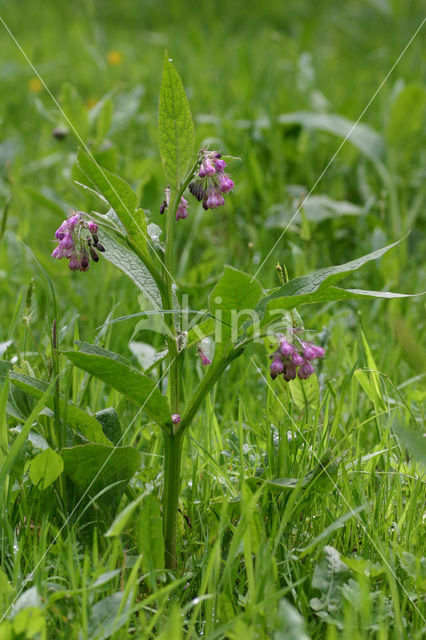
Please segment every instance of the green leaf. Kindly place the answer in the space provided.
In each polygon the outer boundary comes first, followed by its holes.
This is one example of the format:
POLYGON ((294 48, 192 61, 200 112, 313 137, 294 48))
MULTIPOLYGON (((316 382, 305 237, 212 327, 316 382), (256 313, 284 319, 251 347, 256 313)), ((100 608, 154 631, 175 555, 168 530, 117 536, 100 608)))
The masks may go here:
POLYGON ((108 439, 115 445, 119 444, 122 436, 122 431, 119 418, 117 412, 113 407, 109 407, 96 413, 96 419, 101 423, 103 432, 108 439))
POLYGON ((49 486, 59 477, 63 470, 64 466, 63 461, 60 455, 51 449, 46 449, 46 450, 36 455, 31 461, 29 467, 29 476, 31 481, 38 489, 43 490, 49 486))
POLYGON ((132 517, 136 509, 145 496, 145 494, 141 494, 140 496, 126 506, 124 510, 119 513, 114 520, 112 524, 105 535, 107 537, 115 537, 121 534, 127 525, 129 521, 132 517))
POLYGON ((119 177, 103 168, 91 157, 85 153, 80 149, 77 157, 78 165, 81 170, 96 188, 114 211, 121 222, 129 237, 129 241, 150 259, 147 249, 147 231, 145 215, 143 209, 137 209, 138 201, 138 197, 129 184, 119 177))
MULTIPOLYGON (((66 412, 67 420, 69 425, 79 431, 81 435, 89 441, 111 445, 112 443, 105 437, 100 424, 97 420, 71 403, 67 403, 61 395, 60 400, 60 404, 61 416, 66 412)), ((45 381, 12 371, 10 371, 9 376, 11 383, 34 398, 40 399, 50 386, 45 381)), ((54 394, 52 389, 45 399, 45 405, 53 410, 54 408, 54 394)))
MULTIPOLYGON (((103 489, 115 483, 121 483, 112 490, 116 494, 121 494, 132 477, 139 469, 141 464, 141 455, 134 447, 118 447, 113 449, 104 445, 96 444, 85 444, 63 449, 61 453, 64 464, 64 473, 78 486, 85 491, 90 486, 90 495, 94 496, 103 489)), ((109 501, 112 492, 108 492, 106 496, 109 501)))
MULTIPOLYGON (((400 240, 383 248, 344 264, 323 269, 307 276, 301 276, 290 281, 263 298, 257 308, 258 312, 290 309, 300 305, 337 300, 354 299, 364 299, 380 297, 388 298, 407 297, 411 294, 401 294, 397 293, 343 289, 334 286, 335 283, 352 273, 368 262, 379 258, 393 247, 399 244, 400 240)), ((271 317, 266 320, 270 321, 271 317)))
MULTIPOLYGON (((87 137, 89 125, 88 114, 86 106, 75 88, 70 83, 64 83, 61 90, 60 100, 61 106, 67 118, 81 139, 85 139, 87 137)), ((69 124, 67 121, 67 127, 69 124)))
POLYGON ((99 236, 100 242, 105 246, 105 251, 102 255, 102 259, 106 259, 117 267, 130 278, 143 294, 154 306, 157 309, 161 308, 161 294, 154 279, 142 260, 137 256, 128 244, 125 239, 112 231, 103 228, 99 230, 99 236))
MULTIPOLYGON (((325 195, 310 195, 303 204, 302 211, 305 220, 314 223, 321 223, 327 220, 335 220, 349 216, 359 216, 364 214, 368 211, 368 206, 362 207, 351 202, 335 200, 325 195)), ((294 209, 285 204, 276 204, 269 209, 270 213, 265 222, 265 228, 271 229, 276 228, 286 228, 288 224, 294 215, 294 209)), ((303 225, 303 221, 296 218, 293 221, 296 225, 298 222, 303 225)))
POLYGON ((77 366, 95 376, 133 401, 142 406, 151 417, 162 427, 169 423, 171 419, 171 413, 167 398, 161 394, 157 386, 152 379, 138 371, 124 361, 122 357, 115 353, 81 342, 79 351, 71 350, 62 351, 63 354, 77 366))
POLYGON ((334 521, 327 527, 317 536, 310 541, 308 545, 299 550, 303 556, 304 555, 321 541, 327 538, 335 531, 339 530, 344 526, 346 522, 350 520, 354 517, 360 512, 366 509, 368 505, 364 503, 363 505, 359 505, 334 521))
POLYGON ((425 130, 426 110, 426 90, 419 84, 410 84, 400 91, 390 110, 390 115, 386 133, 386 136, 389 143, 399 154, 402 154, 402 159, 407 161, 407 154, 411 151, 418 148, 419 142, 419 138, 425 130))
POLYGON ((303 127, 326 132, 339 137, 345 138, 365 155, 376 163, 381 161, 384 154, 385 145, 382 136, 370 127, 362 123, 356 123, 336 114, 317 113, 305 111, 298 111, 300 112, 289 113, 278 116, 278 122, 281 124, 298 124, 303 127))
POLYGON ((316 407, 319 401, 319 388, 317 376, 312 374, 308 379, 304 380, 297 378, 288 382, 291 397, 298 410, 303 410, 307 407, 316 407))
POLYGON ((138 540, 139 552, 143 554, 143 565, 144 571, 149 572, 164 569, 164 542, 161 513, 158 499, 152 494, 148 494, 143 500, 139 518, 138 528, 139 528, 138 540))
POLYGON ((123 604, 124 591, 119 591, 102 599, 94 604, 91 610, 88 622, 88 636, 94 640, 104 640, 110 637, 125 624, 132 613, 129 600, 123 604))
POLYGON ((172 611, 168 614, 166 623, 164 628, 161 633, 156 640, 182 640, 182 630, 184 625, 183 623, 182 616, 179 609, 176 605, 173 605, 172 611))
POLYGON ((222 329, 222 334, 233 341, 236 340, 242 327, 259 301, 263 291, 259 282, 251 276, 230 266, 226 266, 223 274, 218 282, 213 289, 209 297, 209 308, 216 321, 216 330, 222 329))
POLYGON ((345 584, 347 584, 351 576, 351 572, 345 564, 341 561, 339 552, 331 546, 325 546, 322 553, 322 559, 315 567, 312 582, 312 587, 320 591, 320 597, 315 597, 310 600, 310 605, 318 617, 327 622, 335 624, 341 629, 343 628, 343 599, 342 590, 345 584))
POLYGON ((110 128, 112 122, 113 110, 113 103, 109 97, 102 102, 101 106, 96 115, 96 145, 101 144, 104 138, 108 132, 110 128))
MULTIPOLYGON (((5 479, 9 473, 21 449, 24 445, 31 427, 45 404, 46 401, 53 388, 53 381, 40 396, 40 397, 24 424, 21 431, 16 438, 9 450, 5 459, 3 459, 0 468, 0 499, 5 488, 5 479)), ((5 367, 1 366, 0 371, 4 372, 5 367)), ((2 365, 5 363, 0 363, 2 365)))
POLYGON ((411 456, 426 468, 426 437, 419 431, 415 431, 410 429, 406 429, 399 425, 394 425, 393 427, 402 445, 407 448, 411 456))
POLYGON ((282 598, 278 605, 277 617, 275 625, 275 632, 273 640, 310 640, 310 637, 307 633, 306 627, 304 619, 297 609, 286 600, 282 598))
POLYGON ((21 610, 13 619, 12 625, 14 634, 12 638, 25 638, 25 640, 30 640, 37 637, 40 638, 46 626, 45 615, 43 611, 39 608, 33 607, 28 607, 21 610))
POLYGON ((180 77, 166 54, 164 64, 159 103, 158 133, 160 153, 166 178, 171 187, 178 189, 184 178, 193 154, 194 138, 194 130, 190 108, 180 77))

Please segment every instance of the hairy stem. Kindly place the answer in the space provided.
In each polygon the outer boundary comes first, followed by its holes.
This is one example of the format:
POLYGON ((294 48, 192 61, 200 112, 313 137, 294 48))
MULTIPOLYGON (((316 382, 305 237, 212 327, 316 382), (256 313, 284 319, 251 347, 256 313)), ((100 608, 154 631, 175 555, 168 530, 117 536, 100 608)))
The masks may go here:
MULTIPOLYGON (((181 480, 181 461, 183 438, 183 432, 171 430, 171 433, 164 432, 165 455, 164 460, 163 517, 163 527, 165 543, 165 562, 167 568, 176 568, 177 564, 176 551, 177 529, 177 514, 181 480)), ((181 187, 171 193, 171 200, 166 219, 166 242, 163 275, 166 290, 162 294, 163 309, 173 310, 173 282, 174 262, 173 258, 174 234, 176 219, 176 213, 182 196, 193 176, 197 166, 197 161, 191 169, 181 187)), ((169 375, 169 384, 170 402, 172 414, 180 414, 180 407, 182 400, 183 383, 182 378, 182 361, 183 355, 178 351, 177 341, 178 335, 175 314, 167 314, 165 319, 168 329, 167 341, 170 360, 169 375)))
POLYGON ((177 565, 176 547, 177 543, 177 518, 181 479, 181 465, 183 438, 181 433, 174 434, 170 433, 168 434, 164 433, 164 476, 163 499, 163 528, 165 544, 165 566, 169 569, 176 569, 177 565))

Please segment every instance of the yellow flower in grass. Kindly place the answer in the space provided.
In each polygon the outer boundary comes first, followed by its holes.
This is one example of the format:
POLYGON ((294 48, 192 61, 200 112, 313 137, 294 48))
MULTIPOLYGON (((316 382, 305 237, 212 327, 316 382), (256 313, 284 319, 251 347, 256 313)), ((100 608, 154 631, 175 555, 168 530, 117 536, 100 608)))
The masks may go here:
POLYGON ((43 85, 41 81, 38 77, 33 77, 29 80, 28 85, 29 91, 33 93, 39 93, 43 90, 43 85))
POLYGON ((112 66, 116 66, 120 65, 123 61, 124 56, 123 56, 122 52, 121 52, 117 50, 112 50, 108 52, 107 57, 107 62, 112 66))
POLYGON ((86 102, 86 106, 89 110, 93 108, 97 103, 98 101, 96 98, 92 97, 90 97, 86 102))

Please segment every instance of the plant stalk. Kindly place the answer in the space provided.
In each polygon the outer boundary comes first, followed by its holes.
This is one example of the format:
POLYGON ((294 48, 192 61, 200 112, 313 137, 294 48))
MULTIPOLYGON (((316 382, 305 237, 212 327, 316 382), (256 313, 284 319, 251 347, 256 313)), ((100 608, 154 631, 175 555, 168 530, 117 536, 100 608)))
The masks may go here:
MULTIPOLYGON (((171 432, 163 432, 165 453, 164 458, 163 516, 163 527, 165 546, 165 568, 176 569, 177 565, 176 547, 177 541, 177 518, 181 479, 181 463, 183 440, 183 430, 174 431, 172 427, 171 432)), ((176 219, 176 213, 182 196, 193 176, 197 166, 198 159, 191 169, 182 185, 172 192, 170 205, 166 215, 166 241, 163 277, 166 285, 162 295, 163 308, 173 310, 173 275, 174 267, 173 260, 174 234, 176 219)), ((175 315, 171 313, 165 317, 168 328, 167 342, 170 360, 169 375, 169 383, 170 403, 172 414, 180 414, 180 406, 182 399, 182 355, 179 351, 177 342, 178 336, 175 315)))
POLYGON ((164 447, 165 451, 164 464, 163 510, 163 527, 165 547, 165 565, 167 569, 177 569, 177 563, 176 549, 177 543, 177 518, 181 479, 181 463, 182 455, 183 435, 180 431, 179 433, 164 433, 164 447))

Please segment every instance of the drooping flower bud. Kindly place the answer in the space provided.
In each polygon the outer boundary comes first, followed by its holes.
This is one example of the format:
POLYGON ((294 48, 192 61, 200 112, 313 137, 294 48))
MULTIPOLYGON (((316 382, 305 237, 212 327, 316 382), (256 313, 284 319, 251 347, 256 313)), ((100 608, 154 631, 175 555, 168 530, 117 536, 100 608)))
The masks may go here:
POLYGON ((194 197, 200 202, 203 200, 205 194, 204 183, 201 181, 196 180, 198 181, 191 182, 189 185, 189 190, 194 197))
POLYGON ((203 161, 201 162, 198 175, 201 178, 212 176, 216 173, 216 169, 215 168, 208 157, 204 157, 203 161))
POLYGON ((198 347, 198 355, 199 355, 201 360, 201 364, 204 366, 210 365, 211 363, 211 361, 206 354, 204 350, 200 347, 198 347))
POLYGON ((221 160, 220 154, 217 154, 217 156, 213 161, 215 167, 217 171, 224 171, 227 165, 225 161, 222 158, 221 160))
POLYGON ((296 350, 293 354, 291 359, 293 364, 296 366, 300 366, 304 364, 304 359, 296 350))
POLYGON ((176 212, 176 222, 180 219, 185 219, 188 215, 188 213, 187 208, 188 204, 187 200, 183 197, 182 196, 176 212))
POLYGON ((234 183, 232 179, 225 173, 224 174, 223 172, 219 174, 219 181, 220 189, 222 193, 227 193, 231 191, 234 187, 234 183))
POLYGON ((325 354, 325 350, 321 347, 317 345, 314 345, 310 343, 305 342, 302 343, 303 347, 303 354, 305 359, 310 361, 316 359, 322 358, 325 354))
POLYGON ((286 362, 284 366, 283 376, 286 381, 288 381, 292 380, 296 378, 296 368, 294 364, 290 362, 286 362))
POLYGON ((306 379, 311 376, 314 372, 314 368, 313 367, 309 362, 305 361, 299 368, 297 374, 300 379, 306 379))
POLYGON ((89 252, 92 259, 93 260, 96 262, 100 261, 99 260, 99 256, 93 247, 90 244, 89 248, 89 252))
POLYGON ((87 224, 87 227, 90 232, 92 235, 96 235, 98 232, 98 226, 95 222, 90 220, 87 224))
POLYGON ((225 201, 223 196, 220 192, 219 188, 215 184, 215 186, 211 185, 208 189, 203 202, 203 207, 205 210, 217 208, 224 205, 225 201))
POLYGON ((286 358, 290 358, 293 354, 295 352, 295 348, 289 343, 284 339, 283 339, 280 344, 280 348, 281 352, 286 358))
POLYGON ((55 127, 52 131, 52 135, 55 139, 59 140, 63 140, 68 134, 68 130, 64 127, 58 126, 59 127, 55 127))
POLYGON ((178 424, 181 420, 181 416, 178 414, 172 414, 172 420, 173 424, 178 424))
POLYGON ((275 379, 279 374, 283 373, 284 369, 284 364, 280 356, 276 355, 273 360, 270 367, 270 374, 272 379, 275 379))

